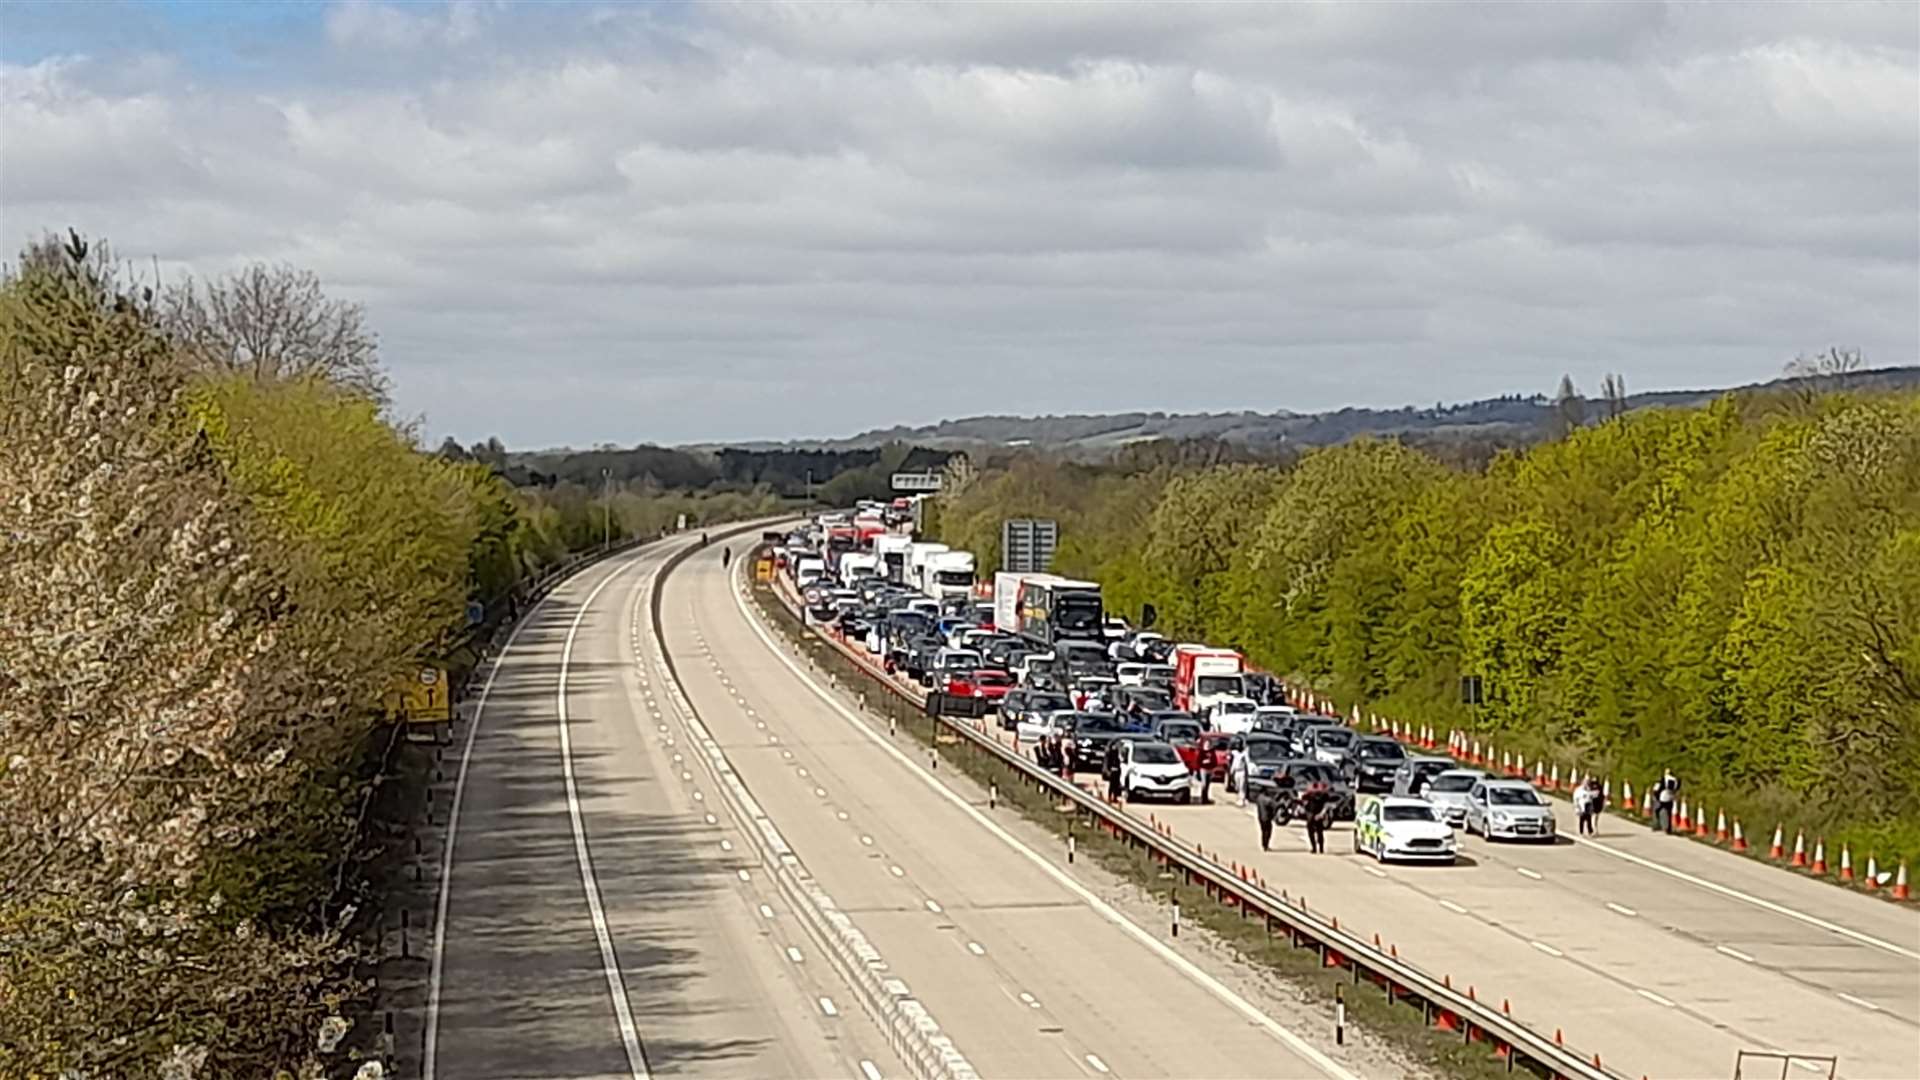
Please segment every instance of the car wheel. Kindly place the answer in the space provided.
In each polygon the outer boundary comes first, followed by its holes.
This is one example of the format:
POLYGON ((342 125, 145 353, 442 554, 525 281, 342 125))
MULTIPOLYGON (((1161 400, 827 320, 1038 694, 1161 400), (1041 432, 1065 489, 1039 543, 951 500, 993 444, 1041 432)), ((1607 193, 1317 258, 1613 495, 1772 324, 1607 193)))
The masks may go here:
POLYGON ((1175 800, 1178 804, 1185 805, 1190 804, 1192 796, 1190 790, 1182 790, 1176 796, 1175 800))

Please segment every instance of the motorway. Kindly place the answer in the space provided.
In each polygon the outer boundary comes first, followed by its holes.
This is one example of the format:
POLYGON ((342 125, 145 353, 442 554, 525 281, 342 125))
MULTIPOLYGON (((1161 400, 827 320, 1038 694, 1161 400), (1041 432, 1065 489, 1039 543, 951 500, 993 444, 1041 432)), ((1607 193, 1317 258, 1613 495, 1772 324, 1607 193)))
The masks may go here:
MULTIPOLYGON (((1614 817, 1604 817, 1598 837, 1576 839, 1570 813, 1561 805, 1563 839, 1551 845, 1494 844, 1468 838, 1457 866, 1383 866, 1352 852, 1349 825, 1330 835, 1327 855, 1313 856, 1299 829, 1276 832, 1274 851, 1261 852, 1253 814, 1216 785, 1214 806, 1128 806, 1129 811, 1171 826, 1175 836, 1226 863, 1238 862, 1348 928, 1379 935, 1418 965, 1475 989, 1482 1001, 1510 1003, 1513 1013, 1543 1032, 1562 1030, 1570 1043, 1601 1052, 1607 1063, 1634 1076, 1729 1077, 1739 1049, 1838 1056, 1840 1077, 1920 1078, 1920 911, 1833 887, 1614 817)), ((1097 777, 1082 774, 1082 784, 1095 789, 1097 777)))
POLYGON ((1149 933, 917 761, 824 694, 750 617, 714 553, 702 552, 663 578, 661 564, 673 545, 618 555, 565 583, 528 619, 498 661, 464 748, 433 949, 425 1077, 892 1077, 912 1074, 860 996, 755 853, 757 838, 722 792, 695 742, 708 731, 737 778, 820 886, 921 1004, 972 1070, 991 1077, 1353 1077, 1364 1073, 1347 1051, 1331 1056, 1149 933), (653 638, 647 600, 660 584, 665 642, 653 638), (659 645, 672 655, 685 696, 674 693, 659 645))

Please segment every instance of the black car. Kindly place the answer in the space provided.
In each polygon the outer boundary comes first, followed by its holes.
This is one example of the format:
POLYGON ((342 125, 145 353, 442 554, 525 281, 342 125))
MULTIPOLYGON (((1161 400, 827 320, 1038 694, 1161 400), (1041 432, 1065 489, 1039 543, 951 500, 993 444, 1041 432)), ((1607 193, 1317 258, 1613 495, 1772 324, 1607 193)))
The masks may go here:
POLYGON ((1171 696, 1167 692, 1151 687, 1117 685, 1106 688, 1103 694, 1109 708, 1117 712, 1130 712, 1136 704, 1140 710, 1148 713, 1164 711, 1171 707, 1171 696))
POLYGON ((1152 739, 1151 734, 1129 728, 1121 718, 1107 713, 1082 713, 1076 722, 1073 733, 1074 759, 1076 766, 1082 768, 1100 768, 1108 744, 1115 739, 1152 739))
POLYGON ((1348 755, 1348 769, 1357 790, 1362 793, 1384 793, 1392 790, 1395 773, 1407 758, 1405 750, 1396 740, 1382 736, 1363 736, 1356 740, 1348 755))
MULTIPOLYGON (((1257 733, 1250 733, 1244 737, 1236 740, 1235 749, 1243 752, 1245 760, 1244 770, 1249 788, 1263 782, 1270 782, 1274 774, 1289 758, 1289 747, 1283 741, 1257 733)), ((1231 766, 1226 781, 1227 790, 1234 791, 1240 785, 1231 766)))
POLYGON ((1280 762, 1263 777, 1257 776, 1250 778, 1247 788, 1249 797, 1257 799, 1274 797, 1276 790, 1289 790, 1291 796, 1295 798, 1314 783, 1325 783, 1334 796, 1333 815, 1337 820, 1353 820, 1355 812, 1355 795, 1346 776, 1325 763, 1311 760, 1289 759, 1280 762), (1290 789, 1277 788, 1277 778, 1283 775, 1291 780, 1290 789))
POLYGON ((926 684, 934 667, 939 652, 946 644, 936 636, 923 636, 913 640, 907 649, 903 667, 907 675, 914 680, 926 684))
POLYGON ((1020 639, 1010 636, 997 637, 985 647, 984 656, 990 662, 1006 670, 1011 670, 1018 665, 1019 661, 1034 652, 1033 648, 1020 639))
POLYGON ((1052 712, 1072 710, 1071 700, 1064 693, 1028 688, 1016 688, 1009 691, 1002 699, 999 711, 1001 727, 1007 730, 1014 730, 1022 719, 1030 716, 1036 719, 1052 712))

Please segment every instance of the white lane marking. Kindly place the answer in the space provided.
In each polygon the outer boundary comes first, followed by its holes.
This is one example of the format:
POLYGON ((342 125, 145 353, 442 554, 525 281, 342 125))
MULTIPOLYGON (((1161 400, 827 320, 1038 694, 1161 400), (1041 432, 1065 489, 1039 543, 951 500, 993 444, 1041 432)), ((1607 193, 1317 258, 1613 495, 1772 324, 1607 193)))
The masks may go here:
POLYGON ((743 868, 738 870, 737 874, 740 881, 747 882, 751 880, 749 871, 743 868))
POLYGON ((1920 960, 1920 952, 1756 896, 1720 884, 1584 837, 1573 836, 1574 842, 1685 882, 1828 931, 1899 956, 1920 960))
POLYGON ((1515 868, 1519 874, 1534 880, 1543 880, 1543 875, 1533 870, 1523 867, 1515 868))
POLYGON ((565 637, 557 680, 557 724, 567 807, 573 833, 575 853, 606 980, 633 1080, 649 1080, 649 1073, 618 966, 587 844, 571 750, 567 682, 573 649, 584 617, 600 593, 635 562, 630 562, 603 577, 581 603, 565 637))
POLYGON ((1387 873, 1378 867, 1370 865, 1363 865, 1363 870, 1376 877, 1380 878, 1384 878, 1388 877, 1387 873))
POLYGON ((1031 1008, 1037 1009, 1041 1006, 1031 993, 1027 992, 1021 992, 1018 996, 1022 1002, 1026 1003, 1031 1008))
POLYGON ((691 773, 684 770, 681 775, 683 782, 691 782, 692 778, 691 773))
POLYGON ((1096 1054, 1088 1053, 1085 1057, 1086 1062, 1098 1072, 1104 1074, 1111 1072, 1107 1066, 1096 1054))
POLYGON ((1798 1066, 1813 1072, 1820 1072, 1821 1066, 1815 1062, 1802 1058, 1795 1057, 1791 1059, 1798 1066))
POLYGON ((820 788, 816 787, 814 790, 814 794, 818 797, 824 798, 827 793, 824 788, 820 788))
POLYGON ((1881 1011, 1881 1007, 1873 1002, 1844 992, 1838 992, 1837 996, 1843 1000, 1872 1011, 1881 1011))
POLYGON ((797 963, 803 962, 803 957, 801 951, 796 947, 788 946, 785 951, 790 961, 797 963))
POLYGON ((717 824, 717 819, 715 815, 709 813, 704 816, 705 823, 709 825, 713 825, 717 824))
POLYGON ((1753 956, 1743 952, 1724 945, 1719 945, 1715 947, 1717 951, 1723 954, 1748 963, 1755 963, 1757 962, 1753 956))
POLYGON ((1449 900, 1443 899, 1439 901, 1440 905, 1458 914, 1466 914, 1468 909, 1456 903, 1449 900))
POLYGON ((928 910, 933 913, 940 913, 944 910, 939 903, 930 899, 925 901, 925 905, 928 910))
POLYGON ((1658 1004, 1668 1007, 1675 1007, 1675 1002, 1649 990, 1641 988, 1636 988, 1636 992, 1643 997, 1658 1004))
POLYGON ((808 770, 804 767, 800 767, 796 770, 798 775, 803 778, 808 776, 808 770))
POLYGON ((845 811, 837 811, 837 818, 842 821, 849 820, 849 814, 845 811))
POLYGON ((699 791, 693 792, 693 797, 695 801, 704 801, 703 793, 699 791))
POLYGON ((829 997, 823 996, 818 998, 818 1003, 821 1010, 827 1017, 834 1017, 838 1015, 838 1009, 829 997))
POLYGON ((862 834, 859 839, 863 845, 871 846, 874 842, 873 838, 869 835, 862 834))
POLYGON ((1558 958, 1564 956, 1564 953, 1557 949, 1538 941, 1530 941, 1529 943, 1534 949, 1551 956, 1558 958))
POLYGON ((889 867, 889 872, 896 877, 903 877, 905 872, 901 867, 896 864, 891 864, 889 867))
POLYGON ((876 1065, 872 1061, 863 1059, 859 1063, 862 1072, 866 1080, 883 1080, 883 1075, 876 1065))
POLYGON ((1636 910, 1613 902, 1607 902, 1606 907, 1611 910, 1626 917, 1634 917, 1638 914, 1636 910))
POLYGON ((774 917, 774 910, 768 905, 763 903, 758 906, 759 912, 763 918, 770 919, 774 917))
POLYGON ((977 956, 984 956, 986 950, 978 942, 968 941, 967 946, 968 950, 977 956))
POLYGON ((729 852, 733 850, 733 845, 731 841, 726 839, 720 840, 720 847, 723 852, 729 852))
POLYGON ((1360 1080, 1357 1076, 1301 1036, 1272 1019, 1252 1003, 1120 913, 1117 909, 1054 865, 1053 861, 1024 844, 965 798, 950 789, 839 701, 789 657, 750 613, 742 596, 734 591, 733 600, 739 614, 772 655, 791 671, 818 699, 854 726, 873 744, 906 768, 933 792, 1019 854, 1122 931, 1250 1021, 1267 1031, 1327 1076, 1339 1080, 1360 1080))

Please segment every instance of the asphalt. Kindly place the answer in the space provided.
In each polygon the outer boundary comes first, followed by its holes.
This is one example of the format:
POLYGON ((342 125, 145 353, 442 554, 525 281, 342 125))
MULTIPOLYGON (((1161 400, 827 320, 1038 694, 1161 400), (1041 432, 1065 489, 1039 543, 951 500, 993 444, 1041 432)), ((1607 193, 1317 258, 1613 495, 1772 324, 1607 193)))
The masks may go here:
MULTIPOLYGON (((1132 805, 1127 811, 1170 825, 1176 837, 1257 872, 1269 885, 1397 948, 1402 956, 1510 1009, 1541 1032, 1556 1032, 1631 1076, 1731 1077, 1740 1050, 1837 1057, 1839 1077, 1920 1078, 1920 911, 1842 890, 1615 816, 1603 817, 1598 837, 1573 839, 1575 821, 1561 805, 1561 840, 1552 844, 1493 843, 1463 836, 1463 858, 1453 867, 1384 865, 1352 852, 1350 825, 1336 826, 1324 855, 1311 855, 1300 827, 1276 833, 1273 851, 1261 852, 1253 815, 1216 784, 1214 805, 1132 805)), ((1098 778, 1082 773, 1080 782, 1092 789, 1098 778)))
POLYGON ((757 630, 717 561, 702 556, 667 580, 663 618, 667 649, 679 657, 686 692, 737 771, 807 866, 984 1077, 1319 1077, 1352 1075, 1314 1047, 1138 928, 1058 868, 1061 852, 1035 850, 936 777, 903 734, 896 740, 825 701, 763 630, 757 630))
POLYGON ((853 1003, 852 992, 826 964, 794 964, 786 950, 805 946, 774 889, 739 870, 755 864, 741 851, 722 848, 730 824, 695 797, 654 726, 659 678, 638 650, 648 634, 644 593, 670 546, 616 557, 559 587, 531 618, 500 661, 467 760, 448 886, 430 1075, 455 1080, 548 1077, 853 1077, 901 1075, 901 1066, 853 1003), (581 826, 577 837, 564 775, 570 757, 581 826), (569 755, 562 754, 560 716, 563 678, 569 755), (584 882, 583 865, 595 881, 601 929, 584 882))

